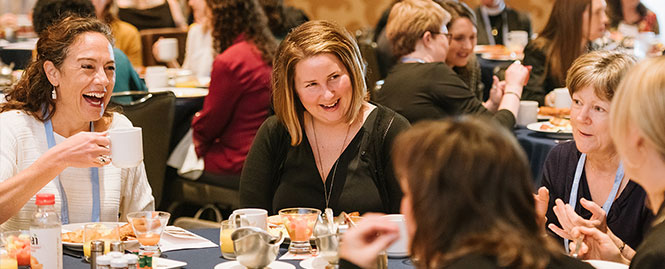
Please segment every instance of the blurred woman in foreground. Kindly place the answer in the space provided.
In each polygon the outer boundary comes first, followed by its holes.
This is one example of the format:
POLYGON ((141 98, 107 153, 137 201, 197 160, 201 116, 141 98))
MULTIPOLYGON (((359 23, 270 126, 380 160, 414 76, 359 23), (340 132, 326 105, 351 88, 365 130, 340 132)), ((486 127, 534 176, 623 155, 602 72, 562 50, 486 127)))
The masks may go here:
MULTIPOLYGON (((393 152, 394 164, 404 195, 400 210, 405 216, 410 241, 410 253, 418 268, 592 268, 588 265, 569 257, 558 251, 554 242, 542 235, 543 230, 536 221, 530 173, 526 157, 512 134, 506 129, 497 127, 493 122, 470 118, 421 123, 400 135, 395 142, 393 152)), ((342 261, 340 267, 348 266, 348 262, 364 268, 370 267, 379 252, 396 239, 397 228, 374 216, 366 216, 357 228, 349 230, 344 236, 342 247, 339 252, 342 261)))
POLYGON ((585 259, 600 259, 630 264, 630 268, 661 268, 665 262, 665 181, 662 177, 665 173, 665 123, 662 119, 665 115, 665 77, 662 72, 665 68, 665 57, 657 57, 640 63, 628 73, 619 86, 616 96, 611 106, 610 119, 610 131, 618 152, 624 163, 626 174, 643 187, 647 193, 648 205, 656 215, 653 225, 632 259, 623 254, 608 235, 595 228, 580 226, 573 228, 571 235, 575 238, 583 238, 584 244, 580 250, 581 257, 585 259))

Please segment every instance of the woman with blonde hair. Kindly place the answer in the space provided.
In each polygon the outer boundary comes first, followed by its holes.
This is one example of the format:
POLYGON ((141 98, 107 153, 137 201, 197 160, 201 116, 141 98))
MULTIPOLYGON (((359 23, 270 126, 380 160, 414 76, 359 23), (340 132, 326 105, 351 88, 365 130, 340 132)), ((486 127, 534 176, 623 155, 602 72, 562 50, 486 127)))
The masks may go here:
POLYGON ((605 31, 605 25, 608 21, 605 11, 606 4, 604 0, 556 0, 554 4, 547 23, 536 39, 529 42, 524 51, 524 64, 532 66, 531 76, 522 96, 523 100, 536 100, 542 105, 547 105, 544 97, 554 89, 564 87, 567 71, 576 58, 592 49, 591 41, 602 37, 605 31))
MULTIPOLYGON (((524 152, 511 133, 493 122, 467 116, 453 119, 421 122, 399 135, 395 142, 392 154, 395 168, 404 194, 401 211, 405 218, 411 257, 416 268, 593 268, 588 265, 565 255, 550 238, 542 235, 542 229, 536 220, 530 171, 524 152)), ((363 268, 370 268, 376 260, 378 253, 399 237, 399 229, 378 216, 364 216, 357 227, 346 232, 339 253, 341 259, 340 268, 348 268, 350 263, 363 268)))
POLYGON ((394 137, 410 125, 405 119, 391 110, 365 101, 367 88, 365 84, 361 54, 353 36, 341 26, 325 21, 310 21, 294 29, 280 44, 274 64, 274 72, 272 77, 274 110, 276 114, 265 121, 259 131, 246 160, 240 183, 240 206, 264 208, 273 213, 283 208, 294 207, 332 208, 334 212, 398 212, 402 193, 393 175, 389 154, 394 137))
POLYGON ((577 223, 590 223, 596 221, 599 228, 613 237, 616 245, 627 253, 640 244, 652 217, 651 213, 644 205, 646 197, 644 189, 631 180, 631 176, 626 176, 614 144, 609 134, 610 114, 610 103, 621 80, 636 61, 633 57, 620 52, 598 51, 583 55, 574 62, 569 71, 566 85, 572 95, 571 120, 574 140, 557 145, 549 154, 543 168, 543 186, 540 191, 547 206, 546 218, 548 226, 555 234, 555 238, 564 242, 564 246, 568 248, 568 241, 574 239, 569 234, 571 228, 577 223), (547 200, 547 190, 550 196, 547 200))
POLYGON ((528 68, 516 62, 506 70, 506 84, 504 93, 498 104, 494 104, 491 98, 485 107, 481 102, 446 62, 450 41, 447 25, 451 17, 442 7, 430 0, 405 0, 395 4, 391 10, 386 28, 386 34, 392 45, 393 52, 400 62, 391 69, 381 89, 376 95, 376 101, 403 115, 413 123, 427 119, 436 119, 465 114, 481 115, 493 118, 508 128, 512 128, 515 122, 523 87, 529 75, 528 68))
POLYGON ((600 259, 630 264, 630 268, 661 268, 665 262, 665 183, 663 176, 665 172, 665 123, 662 119, 665 115, 665 77, 662 72, 665 68, 665 57, 659 57, 643 61, 630 70, 619 86, 615 98, 612 103, 610 114, 610 131, 618 153, 623 161, 627 175, 643 187, 647 194, 647 205, 656 216, 648 233, 633 257, 626 257, 616 246, 608 235, 593 227, 580 226, 573 228, 571 235, 576 238, 584 238, 584 243, 580 251, 581 257, 585 259, 600 259))

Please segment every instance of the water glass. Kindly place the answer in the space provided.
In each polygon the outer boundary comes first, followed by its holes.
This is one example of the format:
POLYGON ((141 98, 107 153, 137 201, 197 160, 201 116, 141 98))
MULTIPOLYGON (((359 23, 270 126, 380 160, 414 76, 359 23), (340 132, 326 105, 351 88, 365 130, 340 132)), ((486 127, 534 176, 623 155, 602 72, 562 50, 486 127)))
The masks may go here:
POLYGON ((221 222, 220 233, 220 247, 221 253, 223 258, 229 260, 235 260, 236 258, 235 254, 233 241, 231 235, 236 229, 235 223, 229 220, 225 220, 221 222))
POLYGON ((104 254, 108 253, 110 248, 110 243, 113 241, 120 241, 118 226, 116 223, 91 223, 84 225, 83 238, 83 246, 84 256, 86 260, 89 260, 90 255, 91 243, 94 240, 100 240, 104 241, 104 254))
POLYGON ((311 246, 308 239, 312 236, 314 228, 321 211, 317 209, 309 208, 287 208, 279 211, 279 215, 282 216, 284 224, 290 237, 291 242, 289 246, 289 252, 293 254, 307 254, 311 253, 311 246))
POLYGON ((145 211, 141 212, 135 212, 128 214, 127 218, 133 229, 136 235, 140 245, 139 256, 146 256, 159 257, 160 253, 158 244, 162 233, 170 217, 170 213, 159 211, 145 211))

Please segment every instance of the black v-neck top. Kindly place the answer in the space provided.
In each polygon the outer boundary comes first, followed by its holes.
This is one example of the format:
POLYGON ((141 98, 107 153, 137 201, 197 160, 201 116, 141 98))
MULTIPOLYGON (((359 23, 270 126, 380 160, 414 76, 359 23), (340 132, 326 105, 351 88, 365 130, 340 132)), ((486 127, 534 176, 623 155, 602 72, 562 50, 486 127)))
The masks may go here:
MULTIPOLYGON (((607 216, 607 225, 613 233, 634 249, 640 244, 652 221, 653 215, 645 205, 646 194, 642 187, 630 180, 613 203, 607 216)), ((546 159, 543 170, 543 186, 547 187, 550 193, 547 215, 547 223, 553 223, 561 228, 561 226, 553 210, 556 198, 562 199, 564 203, 568 203, 577 164, 581 154, 577 149, 574 141, 560 144, 553 148, 546 159)), ((585 169, 581 176, 575 212, 585 219, 589 219, 593 215, 580 204, 579 199, 583 197, 593 202, 586 177, 585 169)), ((552 233, 552 236, 563 243, 563 239, 552 233)), ((606 201, 594 201, 602 205, 606 201)))

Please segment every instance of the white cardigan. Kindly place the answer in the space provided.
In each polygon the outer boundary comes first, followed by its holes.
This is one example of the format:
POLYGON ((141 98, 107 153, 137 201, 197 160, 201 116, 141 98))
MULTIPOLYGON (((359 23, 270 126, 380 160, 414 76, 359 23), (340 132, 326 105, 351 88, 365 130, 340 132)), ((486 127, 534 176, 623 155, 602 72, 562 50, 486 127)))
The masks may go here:
MULTIPOLYGON (((44 124, 40 121, 22 111, 14 110, 0 113, 0 182, 12 177, 31 165, 48 149, 44 124)), ((107 222, 126 221, 126 214, 137 211, 154 210, 154 201, 145 171, 144 165, 142 162, 137 168, 122 169, 109 165, 99 168, 101 209, 100 219, 107 222)), ((92 196, 89 168, 78 168, 68 167, 60 175, 60 180, 67 194, 70 223, 91 222, 92 196)), ((0 231, 28 229, 32 215, 36 208, 34 195, 26 205, 15 215, 0 226, 0 231)), ((54 193, 56 210, 60 215, 61 203, 60 193, 55 183, 51 181, 38 192, 41 193, 54 193)), ((110 129, 122 128, 132 126, 131 122, 124 116, 114 112, 110 129)), ((66 138, 54 133, 56 144, 63 142, 66 138)))

